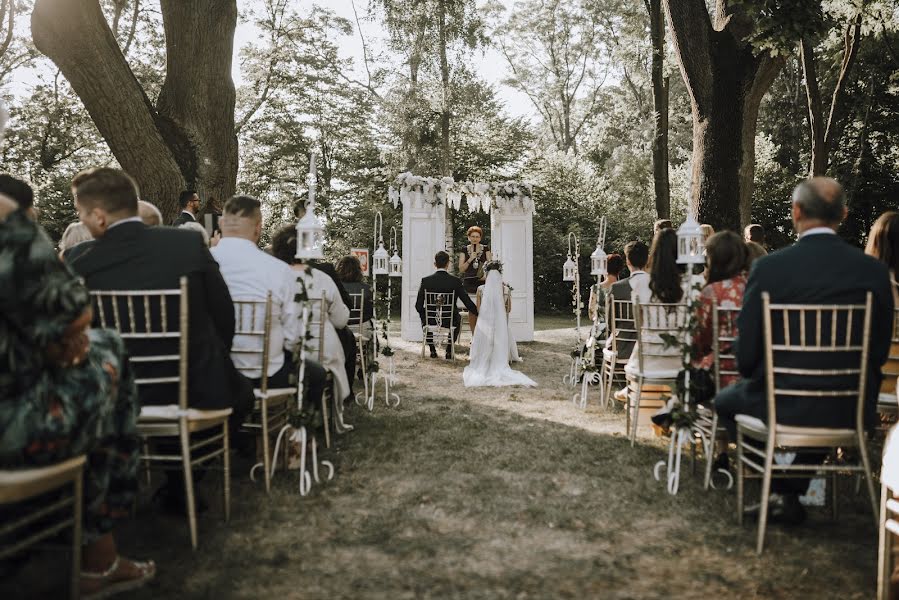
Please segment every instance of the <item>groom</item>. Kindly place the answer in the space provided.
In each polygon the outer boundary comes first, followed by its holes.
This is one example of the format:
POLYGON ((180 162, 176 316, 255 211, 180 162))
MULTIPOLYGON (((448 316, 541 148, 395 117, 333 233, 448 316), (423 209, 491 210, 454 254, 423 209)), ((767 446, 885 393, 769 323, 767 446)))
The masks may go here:
MULTIPOLYGON (((419 314, 423 328, 426 324, 425 305, 425 292, 442 293, 455 293, 457 299, 461 299, 463 303, 472 315, 478 315, 477 307, 470 298, 463 286, 462 280, 448 273, 447 269, 450 259, 449 253, 440 250, 435 256, 435 264, 436 272, 429 276, 422 278, 419 289, 416 304, 416 309, 419 314)), ((452 309, 452 323, 454 327, 454 342, 459 337, 461 320, 458 310, 458 306, 454 303, 452 309)), ((431 336, 428 340, 431 358, 437 358, 437 352, 431 336)), ((449 360, 452 356, 452 345, 448 344, 445 357, 449 360)), ((449 327, 450 323, 446 319, 440 326, 449 327)))

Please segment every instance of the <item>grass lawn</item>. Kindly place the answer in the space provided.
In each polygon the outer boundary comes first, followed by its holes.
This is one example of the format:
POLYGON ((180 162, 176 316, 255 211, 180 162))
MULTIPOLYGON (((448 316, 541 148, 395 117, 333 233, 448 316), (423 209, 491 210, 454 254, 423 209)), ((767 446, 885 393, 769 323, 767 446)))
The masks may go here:
MULTIPOLYGON (((808 523, 794 530, 770 526, 766 551, 760 558, 754 554, 755 527, 735 525, 735 492, 702 490, 699 478, 684 474, 679 495, 672 497, 651 476, 652 465, 666 455, 664 443, 645 434, 633 450, 623 435, 623 415, 590 408, 581 412, 570 403, 572 389, 560 385, 572 332, 545 331, 533 343, 521 345, 522 370, 541 384, 537 389, 465 390, 460 381, 464 363, 418 358, 416 345, 397 342, 400 407, 387 409, 380 400, 373 413, 355 407, 346 418, 357 426, 327 455, 337 466, 337 477, 300 498, 295 473, 277 474, 271 498, 248 480, 244 463, 236 465, 233 483, 234 506, 231 524, 221 523, 215 476, 203 481, 203 493, 214 505, 200 520, 200 550, 191 552, 185 521, 159 515, 147 508, 120 530, 123 550, 132 556, 156 558, 159 568, 157 582, 129 598, 375 598, 379 599, 458 598, 868 598, 873 596, 876 566, 876 530, 865 499, 850 492, 852 483, 844 480, 840 520, 832 522, 823 510, 812 511, 808 523)), ((40 560, 19 572, 18 597, 58 597, 66 570, 53 561, 54 577, 44 577, 40 560)))

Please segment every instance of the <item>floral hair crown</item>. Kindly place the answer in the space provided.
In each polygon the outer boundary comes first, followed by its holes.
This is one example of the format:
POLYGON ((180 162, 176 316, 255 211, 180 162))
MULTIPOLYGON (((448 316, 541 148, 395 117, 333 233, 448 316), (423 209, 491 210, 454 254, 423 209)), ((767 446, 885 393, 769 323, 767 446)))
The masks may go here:
POLYGON ((503 271, 503 263, 498 260, 494 260, 487 262, 484 266, 484 272, 486 273, 493 270, 498 270, 501 274, 503 271))

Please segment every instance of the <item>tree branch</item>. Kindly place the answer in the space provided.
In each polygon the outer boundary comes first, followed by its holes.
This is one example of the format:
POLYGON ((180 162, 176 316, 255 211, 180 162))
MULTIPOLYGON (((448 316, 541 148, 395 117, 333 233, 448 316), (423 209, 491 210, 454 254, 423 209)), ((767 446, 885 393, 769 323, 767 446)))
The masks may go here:
MULTIPOLYGON (((16 5, 15 4, 15 0, 5 0, 3 6, 7 6, 6 2, 8 2, 7 23, 7 28, 6 35, 3 42, 0 46, 0 59, 4 56, 10 47, 13 37, 14 22, 16 5)), ((0 16, 0 21, 2 21, 2 16, 0 16)))
POLYGON ((837 135, 838 125, 841 115, 845 97, 845 90, 848 83, 848 75, 857 57, 861 36, 862 13, 859 12, 854 22, 848 26, 844 35, 844 52, 839 75, 833 92, 824 141, 825 152, 829 154, 830 150, 837 135))
POLYGON ((133 9, 131 23, 125 45, 122 50, 123 55, 127 55, 133 42, 135 35, 138 18, 139 14, 140 0, 134 0, 134 7, 133 9))

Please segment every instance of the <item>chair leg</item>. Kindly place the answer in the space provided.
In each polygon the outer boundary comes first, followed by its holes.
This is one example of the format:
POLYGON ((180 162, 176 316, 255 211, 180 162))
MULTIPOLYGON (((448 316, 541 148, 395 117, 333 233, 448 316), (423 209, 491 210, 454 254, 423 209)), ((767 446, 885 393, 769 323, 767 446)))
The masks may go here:
POLYGON ((268 403, 266 398, 261 398, 260 402, 263 454, 264 479, 265 483, 266 493, 270 495, 271 484, 270 465, 271 461, 269 445, 270 445, 269 434, 268 411, 268 403))
MULTIPOLYGON (((142 460, 145 475, 145 479, 147 487, 150 488, 152 485, 150 462, 147 460, 142 460)), ((143 456, 149 456, 149 442, 146 438, 142 438, 142 452, 143 456)))
MULTIPOLYGON (((367 374, 367 358, 364 346, 360 338, 358 346, 360 360, 365 394, 365 398, 367 399, 369 395, 369 386, 367 374)), ((422 358, 424 358, 424 343, 423 341, 422 352, 422 358)))
MULTIPOLYGON (((630 396, 630 392, 631 380, 626 378, 626 382, 627 391, 625 405, 625 415, 626 419, 625 430, 625 434, 630 438, 631 407, 630 396)), ((611 383, 610 386, 611 389, 611 383)))
POLYGON ((879 524, 879 508, 873 480, 873 475, 864 438, 860 435, 859 444, 859 449, 865 473, 865 476, 872 508, 874 514, 875 522, 879 524))
POLYGON ((223 445, 224 449, 223 458, 223 488, 224 518, 225 522, 229 522, 231 509, 230 504, 231 497, 230 490, 230 433, 227 420, 223 425, 223 445))
POLYGON ((708 490, 710 486, 712 466, 715 456, 716 451, 715 446, 717 439, 718 417, 717 412, 713 413, 710 431, 710 438, 708 450, 706 452, 706 461, 703 486, 704 490, 708 490))
POLYGON ((762 487, 761 500, 759 512, 759 523, 757 539, 756 553, 761 554, 763 549, 765 532, 768 514, 768 507, 772 475, 773 452, 766 450, 765 462, 764 467, 765 467, 762 479, 762 487))
POLYGON ((890 492, 886 485, 881 484, 881 490, 878 533, 879 531, 878 550, 878 570, 877 597, 879 600, 888 598, 889 583, 892 570, 892 535, 886 528, 887 513, 886 504, 890 492))
POLYGON ((738 427, 736 444, 737 452, 736 460, 737 480, 737 521, 739 525, 743 525, 744 499, 744 480, 743 449, 743 436, 738 427))
POLYGON ((837 487, 838 477, 836 471, 832 471, 830 479, 831 493, 831 517, 833 521, 836 521, 838 517, 838 494, 837 487))
POLYGON ((322 395, 321 406, 325 440, 326 449, 331 447, 330 429, 327 390, 322 395))
MULTIPOLYGON (((634 398, 634 405, 632 421, 631 442, 631 446, 634 446, 637 434, 639 415, 640 400, 642 392, 643 382, 643 378, 638 376, 636 392, 634 398)), ((630 404, 630 397, 628 397, 628 401, 630 404)))
POLYGON ((73 483, 73 522, 72 545, 72 559, 70 581, 70 599, 77 600, 80 596, 80 585, 82 538, 83 498, 83 469, 77 473, 73 483))
POLYGON ((190 455, 190 450, 189 435, 187 429, 186 423, 182 422, 180 429, 181 453, 182 465, 185 487, 185 495, 192 549, 196 550, 198 545, 197 536, 197 524, 194 485, 190 455))

